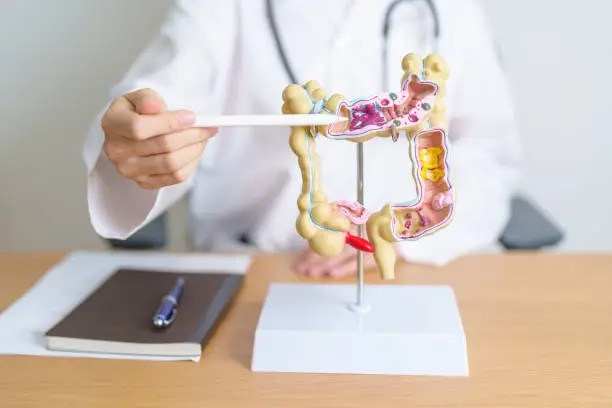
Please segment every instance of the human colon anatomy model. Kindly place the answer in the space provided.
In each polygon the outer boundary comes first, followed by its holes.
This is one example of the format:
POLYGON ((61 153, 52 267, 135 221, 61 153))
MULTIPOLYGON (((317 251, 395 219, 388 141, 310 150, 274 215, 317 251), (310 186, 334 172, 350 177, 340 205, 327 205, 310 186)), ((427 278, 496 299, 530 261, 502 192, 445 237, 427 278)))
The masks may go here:
POLYGON ((346 100, 342 95, 334 94, 327 98, 325 90, 315 81, 310 81, 303 86, 292 84, 284 89, 282 112, 286 114, 331 113, 344 118, 328 126, 306 127, 292 127, 289 144, 297 157, 302 177, 302 190, 297 202, 300 213, 296 222, 297 232, 308 241, 311 249, 320 255, 328 257, 339 254, 345 245, 351 245, 359 250, 372 253, 383 280, 395 278, 396 253, 394 247, 395 243, 420 239, 438 231, 451 222, 454 206, 454 193, 449 179, 447 139, 447 124, 444 118, 445 110, 444 96, 449 72, 448 66, 441 56, 433 53, 424 58, 416 54, 408 54, 402 59, 403 76, 400 90, 364 99, 346 100), (412 176, 417 187, 417 199, 403 203, 389 203, 377 212, 372 212, 359 204, 346 201, 329 202, 319 182, 319 159, 315 148, 316 134, 332 139, 353 142, 365 142, 376 137, 392 138, 395 142, 402 132, 409 140, 409 156, 413 165, 412 176), (366 225, 367 239, 351 234, 351 226, 366 225))

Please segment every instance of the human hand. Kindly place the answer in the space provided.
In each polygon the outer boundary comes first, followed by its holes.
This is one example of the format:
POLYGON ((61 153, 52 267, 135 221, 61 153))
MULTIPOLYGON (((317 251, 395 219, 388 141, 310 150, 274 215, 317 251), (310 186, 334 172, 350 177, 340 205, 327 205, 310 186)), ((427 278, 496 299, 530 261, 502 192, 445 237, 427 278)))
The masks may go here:
POLYGON ((207 140, 217 133, 217 128, 198 128, 192 127, 195 121, 194 113, 187 111, 168 111, 164 101, 153 89, 141 89, 122 96, 112 102, 102 119, 102 126, 105 136, 104 151, 121 175, 136 182, 144 189, 156 189, 186 181, 196 168, 200 157, 204 151, 207 140))
MULTIPOLYGON (((357 270, 356 265, 356 259, 358 251, 353 247, 346 245, 340 254, 334 257, 326 258, 317 254, 309 248, 306 249, 299 254, 294 263, 293 268, 298 274, 311 277, 326 277, 340 278, 350 276, 356 274, 357 270)), ((364 253, 364 269, 372 268, 376 266, 373 256, 369 253, 364 253)))

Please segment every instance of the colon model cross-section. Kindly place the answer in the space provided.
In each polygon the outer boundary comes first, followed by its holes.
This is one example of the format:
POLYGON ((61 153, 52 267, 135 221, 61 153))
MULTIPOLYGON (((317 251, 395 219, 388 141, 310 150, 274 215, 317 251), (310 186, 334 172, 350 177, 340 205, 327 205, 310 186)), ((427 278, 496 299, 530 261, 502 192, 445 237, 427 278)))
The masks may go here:
POLYGON ((314 251, 323 256, 338 255, 346 244, 367 252, 372 252, 382 278, 393 279, 395 275, 396 253, 393 246, 397 242, 421 239, 445 227, 453 219, 454 197, 448 169, 447 123, 444 118, 445 110, 444 96, 449 72, 448 66, 441 56, 432 53, 423 59, 418 54, 407 54, 402 61, 403 75, 400 91, 382 94, 366 99, 347 100, 338 93, 326 98, 325 90, 315 81, 310 81, 303 86, 292 84, 283 90, 283 114, 300 114, 312 112, 315 105, 344 118, 328 126, 318 126, 315 133, 309 127, 292 127, 290 145, 297 157, 302 177, 302 190, 298 200, 299 215, 296 224, 297 231, 309 244, 314 251), (315 141, 316 133, 331 139, 364 142, 373 138, 397 136, 400 132, 405 133, 410 141, 409 156, 413 165, 412 175, 416 182, 416 199, 402 203, 389 203, 377 212, 371 212, 359 204, 346 201, 329 202, 320 184, 315 141), (366 224, 367 239, 354 236, 349 232, 353 224, 366 224))

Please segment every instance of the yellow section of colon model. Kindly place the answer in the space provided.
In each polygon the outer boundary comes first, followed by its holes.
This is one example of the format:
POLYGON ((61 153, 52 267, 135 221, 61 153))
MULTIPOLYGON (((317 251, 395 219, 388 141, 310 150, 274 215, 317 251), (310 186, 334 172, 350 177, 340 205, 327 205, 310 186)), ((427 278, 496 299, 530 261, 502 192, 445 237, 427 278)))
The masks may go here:
MULTIPOLYGON (((402 68, 404 72, 402 83, 412 74, 420 75, 424 72, 424 79, 435 82, 439 87, 432 110, 428 111, 427 120, 422 121, 413 131, 409 132, 410 138, 427 127, 447 130, 448 126, 445 117, 446 108, 444 98, 446 91, 446 82, 449 78, 450 72, 448 65, 444 59, 438 54, 431 54, 423 59, 420 55, 412 53, 405 56, 402 61, 402 68)), ((366 225, 368 238, 375 248, 374 257, 382 278, 386 280, 393 279, 395 275, 396 252, 392 244, 400 240, 393 231, 402 228, 401 222, 402 218, 396 215, 396 211, 389 202, 380 211, 372 213, 366 225)), ((423 177, 440 178, 442 169, 437 164, 435 168, 422 167, 426 170, 417 176, 423 177)), ((425 158, 422 162, 428 163, 432 160, 425 158)), ((437 161, 439 155, 434 155, 437 161)))
POLYGON ((419 151, 419 158, 421 162, 422 166, 421 170, 420 175, 423 180, 429 180, 437 184, 440 178, 444 177, 445 172, 439 168, 439 164, 438 159, 439 155, 442 154, 442 149, 435 147, 425 148, 419 151))

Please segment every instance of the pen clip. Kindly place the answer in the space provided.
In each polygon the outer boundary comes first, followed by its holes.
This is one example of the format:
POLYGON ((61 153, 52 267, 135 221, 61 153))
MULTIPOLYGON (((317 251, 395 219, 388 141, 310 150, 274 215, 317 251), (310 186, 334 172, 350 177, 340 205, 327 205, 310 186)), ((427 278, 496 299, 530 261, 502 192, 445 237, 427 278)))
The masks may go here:
POLYGON ((172 323, 175 318, 177 314, 177 305, 175 302, 171 309, 169 317, 166 319, 165 324, 167 326, 168 326, 172 323))

